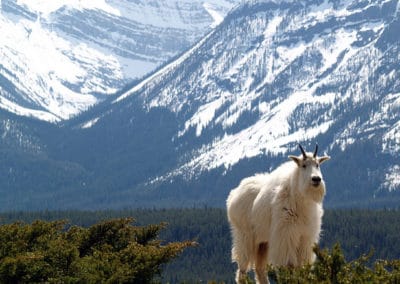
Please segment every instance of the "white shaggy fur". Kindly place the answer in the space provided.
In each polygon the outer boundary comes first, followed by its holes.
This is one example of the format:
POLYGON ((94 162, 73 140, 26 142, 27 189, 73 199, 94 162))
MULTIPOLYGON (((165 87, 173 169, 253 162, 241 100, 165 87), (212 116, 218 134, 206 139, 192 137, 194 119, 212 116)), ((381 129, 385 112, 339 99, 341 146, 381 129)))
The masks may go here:
POLYGON ((328 156, 316 157, 317 147, 314 153, 305 153, 300 145, 303 156, 288 156, 293 160, 283 164, 271 173, 259 174, 242 180, 239 186, 231 191, 227 200, 228 219, 231 227, 233 240, 232 255, 232 260, 237 262, 238 266, 236 281, 240 284, 246 277, 246 273, 251 267, 255 269, 257 283, 269 283, 266 274, 266 267, 267 263, 277 266, 299 266, 313 262, 315 257, 312 248, 318 242, 321 228, 321 221, 323 213, 322 202, 325 192, 325 185, 318 165, 330 158, 328 156))

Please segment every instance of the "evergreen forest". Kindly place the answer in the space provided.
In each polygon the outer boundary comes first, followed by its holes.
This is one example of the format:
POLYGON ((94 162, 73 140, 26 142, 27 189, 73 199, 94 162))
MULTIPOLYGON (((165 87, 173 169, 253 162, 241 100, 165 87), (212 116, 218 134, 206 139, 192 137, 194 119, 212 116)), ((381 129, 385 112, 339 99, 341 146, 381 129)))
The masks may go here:
MULTIPOLYGON (((42 224, 42 227, 57 231, 61 223, 69 233, 70 228, 80 227, 79 233, 87 236, 92 231, 106 224, 112 224, 110 220, 119 220, 118 226, 125 228, 129 222, 140 228, 147 226, 154 229, 150 237, 156 239, 155 244, 175 247, 176 251, 155 266, 155 270, 160 275, 150 281, 165 283, 206 283, 212 281, 218 283, 233 283, 235 266, 230 259, 231 238, 225 209, 204 207, 202 208, 168 209, 130 209, 115 211, 51 211, 29 212, 6 212, 0 213, 1 230, 5 236, 8 230, 15 230, 15 226, 24 226, 24 224, 42 224), (53 225, 44 225, 37 220, 51 221, 53 225)), ((342 209, 344 210, 326 210, 323 221, 321 241, 316 249, 318 265, 313 268, 316 274, 310 274, 308 270, 296 272, 294 277, 305 280, 297 283, 325 282, 347 283, 345 281, 365 281, 373 283, 379 279, 391 279, 390 281, 400 281, 400 245, 400 210, 342 209), (345 272, 353 269, 362 273, 366 278, 355 278, 358 274, 345 272), (372 275, 378 278, 367 278, 372 275), (314 275, 311 280, 310 275, 314 275)), ((270 278, 274 279, 279 283, 286 283, 288 278, 293 276, 293 272, 282 270, 270 274, 270 278)), ((0 262, 5 261, 3 256, 0 262)))

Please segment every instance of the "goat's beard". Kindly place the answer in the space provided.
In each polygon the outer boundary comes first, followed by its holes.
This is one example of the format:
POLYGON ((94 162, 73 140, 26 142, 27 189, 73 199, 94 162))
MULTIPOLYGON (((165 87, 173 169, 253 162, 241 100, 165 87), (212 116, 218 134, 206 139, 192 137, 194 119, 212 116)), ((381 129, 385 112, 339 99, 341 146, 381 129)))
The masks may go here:
POLYGON ((307 189, 305 194, 315 202, 320 203, 322 202, 325 195, 325 185, 323 181, 321 181, 321 182, 318 186, 310 185, 307 189))

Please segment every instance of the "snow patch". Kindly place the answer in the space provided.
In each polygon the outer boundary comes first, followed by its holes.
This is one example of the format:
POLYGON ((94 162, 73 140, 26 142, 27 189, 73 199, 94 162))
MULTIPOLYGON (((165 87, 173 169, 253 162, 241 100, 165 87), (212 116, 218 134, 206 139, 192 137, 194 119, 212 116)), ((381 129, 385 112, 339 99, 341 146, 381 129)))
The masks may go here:
POLYGON ((213 119, 215 115, 215 112, 222 106, 224 102, 224 98, 219 98, 215 100, 206 104, 202 105, 197 112, 193 115, 191 119, 185 123, 185 129, 177 135, 181 136, 191 127, 196 126, 196 135, 198 138, 201 134, 204 127, 205 128, 213 119))
POLYGON ((278 58, 274 59, 274 55, 271 54, 269 61, 269 71, 264 81, 264 84, 268 84, 272 83, 276 76, 280 73, 305 51, 307 47, 304 42, 300 42, 296 44, 289 46, 278 46, 276 49, 276 53, 278 56, 278 58))
POLYGON ((210 3, 204 3, 203 5, 204 9, 208 12, 213 19, 213 23, 210 25, 213 29, 214 28, 220 24, 223 21, 224 17, 221 13, 217 11, 214 5, 210 3))
POLYGON ((400 154, 400 121, 398 121, 389 129, 383 137, 383 143, 382 147, 383 152, 388 152, 392 154, 393 155, 398 155, 399 152, 400 154))
POLYGON ((106 0, 89 0, 91 1, 83 0, 71 0, 67 1, 63 0, 17 0, 17 5, 23 5, 27 7, 32 11, 41 14, 42 17, 48 17, 52 13, 56 11, 65 6, 75 9, 80 10, 86 9, 91 10, 96 10, 94 9, 102 10, 107 13, 112 14, 118 16, 122 16, 119 10, 106 3, 106 0))
POLYGON ((273 39, 271 38, 276 34, 277 30, 283 19, 283 17, 281 16, 275 15, 270 22, 269 22, 267 27, 264 32, 264 38, 269 41, 273 39))
POLYGON ((22 107, 10 101, 3 97, 0 97, 0 108, 11 112, 21 116, 32 117, 40 119, 45 121, 54 122, 59 121, 59 117, 46 111, 35 110, 22 107))
POLYGON ((84 129, 90 128, 97 123, 97 122, 100 118, 101 117, 96 117, 98 118, 95 118, 81 125, 81 128, 84 129))
POLYGON ((334 5, 327 0, 325 0, 319 5, 311 5, 310 10, 311 8, 311 10, 308 15, 308 17, 316 19, 314 20, 316 21, 323 21, 330 15, 332 15, 333 11, 334 11, 333 6, 334 5))
POLYGON ((335 40, 334 44, 330 45, 328 49, 324 48, 324 44, 320 42, 320 51, 324 59, 324 66, 320 69, 322 73, 327 70, 331 67, 338 62, 338 58, 341 53, 347 50, 347 51, 352 49, 352 45, 357 39, 357 31, 349 31, 345 29, 339 29, 335 34, 335 40))
POLYGON ((393 166, 389 168, 387 173, 385 175, 385 180, 381 187, 381 189, 385 189, 389 191, 390 192, 395 191, 400 189, 400 165, 393 165, 393 166))

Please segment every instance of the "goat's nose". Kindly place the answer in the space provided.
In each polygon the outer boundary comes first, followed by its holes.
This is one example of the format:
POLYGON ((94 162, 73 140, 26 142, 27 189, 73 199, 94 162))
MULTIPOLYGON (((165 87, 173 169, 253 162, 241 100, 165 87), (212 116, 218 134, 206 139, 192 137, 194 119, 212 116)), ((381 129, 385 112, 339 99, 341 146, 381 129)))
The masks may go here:
POLYGON ((312 179, 313 183, 318 184, 321 182, 321 177, 317 176, 312 176, 312 179))

